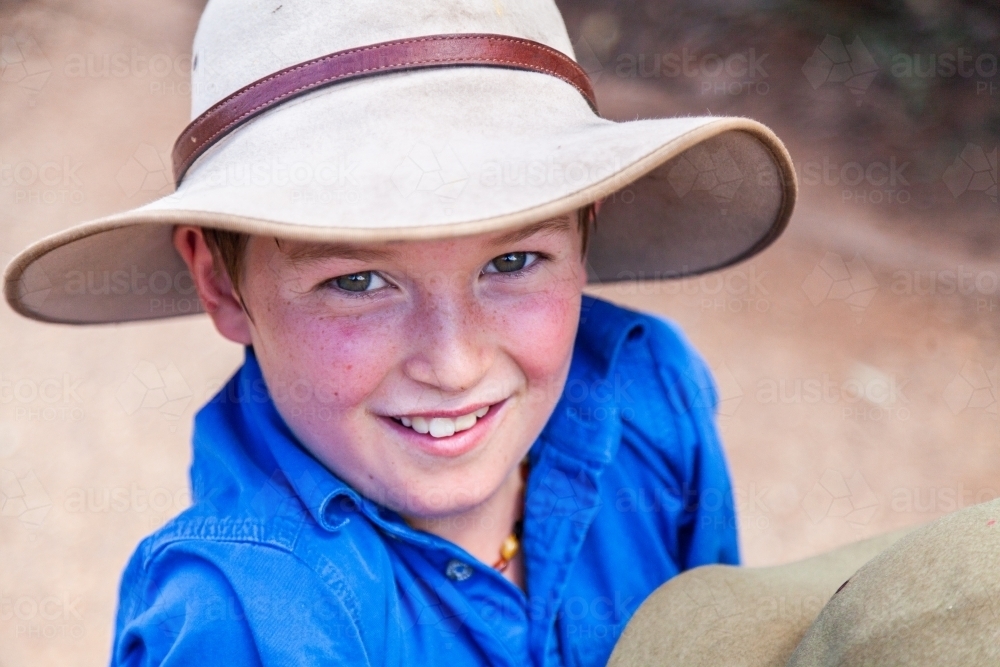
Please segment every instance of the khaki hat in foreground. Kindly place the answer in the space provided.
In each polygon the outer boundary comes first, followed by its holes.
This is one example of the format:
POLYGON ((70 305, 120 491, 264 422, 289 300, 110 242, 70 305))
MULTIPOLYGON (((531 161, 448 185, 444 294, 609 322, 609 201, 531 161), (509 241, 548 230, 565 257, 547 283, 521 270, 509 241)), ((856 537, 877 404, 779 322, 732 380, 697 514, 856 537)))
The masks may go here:
POLYGON ((1000 499, 952 513, 913 532, 861 568, 827 604, 794 652, 788 667, 971 667, 1000 665, 1000 499))
POLYGON ((15 310, 34 319, 77 324, 150 319, 201 311, 191 280, 171 241, 172 226, 182 223, 317 242, 370 242, 442 238, 511 229, 555 217, 604 198, 587 260, 591 281, 653 279, 702 273, 746 259, 769 245, 786 226, 796 197, 795 171, 781 141, 764 125, 744 118, 690 117, 613 122, 596 115, 586 75, 573 60, 573 47, 553 1, 416 0, 391 6, 371 0, 340 2, 248 3, 242 0, 210 0, 201 19, 193 47, 192 122, 176 149, 177 191, 138 209, 88 222, 37 242, 14 259, 5 273, 5 297, 15 310), (355 69, 299 87, 298 76, 339 61, 363 63, 355 69), (272 105, 239 105, 280 80, 289 85, 271 96, 272 105), (235 99, 236 123, 223 124, 213 115, 235 99), (423 48, 419 67, 399 55, 402 48, 423 48), (491 45, 474 53, 458 47, 477 41, 491 45), (435 44, 448 54, 435 58, 435 44))
POLYGON ((689 667, 782 667, 830 597, 862 565, 892 545, 912 529, 906 529, 848 545, 824 554, 786 565, 758 568, 711 565, 689 570, 666 582, 644 601, 626 627, 609 660, 609 667, 647 667, 670 665, 689 667))

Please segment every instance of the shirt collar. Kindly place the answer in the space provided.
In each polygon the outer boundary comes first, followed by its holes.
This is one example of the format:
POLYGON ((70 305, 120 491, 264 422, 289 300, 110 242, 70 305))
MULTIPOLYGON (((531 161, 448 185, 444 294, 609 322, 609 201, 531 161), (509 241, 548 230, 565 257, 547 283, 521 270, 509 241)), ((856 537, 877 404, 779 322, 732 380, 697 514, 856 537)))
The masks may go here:
POLYGON ((614 367, 621 349, 626 340, 638 340, 645 335, 644 320, 647 316, 637 312, 618 307, 608 302, 583 294, 581 306, 581 314, 574 355, 574 363, 587 364, 591 373, 596 377, 607 378, 614 367))
MULTIPOLYGON (((237 377, 241 396, 255 396, 257 400, 242 400, 240 404, 244 419, 250 426, 249 431, 266 444, 284 481, 301 500, 315 521, 325 529, 334 530, 343 524, 343 511, 364 508, 371 504, 304 449, 278 412, 267 390, 260 392, 260 387, 266 387, 259 364, 252 348, 248 346, 245 350, 245 361, 237 377)), ((276 476, 271 477, 274 485, 276 476)))

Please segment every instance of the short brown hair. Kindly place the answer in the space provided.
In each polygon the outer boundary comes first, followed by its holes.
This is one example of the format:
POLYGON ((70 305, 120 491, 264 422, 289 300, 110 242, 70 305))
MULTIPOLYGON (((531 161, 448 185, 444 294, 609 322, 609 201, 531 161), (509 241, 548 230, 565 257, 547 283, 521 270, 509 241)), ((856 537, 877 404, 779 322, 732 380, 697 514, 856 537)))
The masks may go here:
POLYGON ((215 258, 221 262, 234 288, 238 292, 242 277, 245 251, 250 235, 245 233, 211 228, 203 228, 203 232, 206 243, 215 258))
MULTIPOLYGON (((202 228, 206 242, 214 256, 220 260, 227 273, 234 288, 238 294, 243 275, 243 268, 245 251, 250 235, 245 233, 209 228, 202 228)), ((596 209, 594 204, 588 204, 577 211, 578 217, 578 227, 582 237, 582 252, 585 257, 588 246, 591 226, 596 223, 596 209)))

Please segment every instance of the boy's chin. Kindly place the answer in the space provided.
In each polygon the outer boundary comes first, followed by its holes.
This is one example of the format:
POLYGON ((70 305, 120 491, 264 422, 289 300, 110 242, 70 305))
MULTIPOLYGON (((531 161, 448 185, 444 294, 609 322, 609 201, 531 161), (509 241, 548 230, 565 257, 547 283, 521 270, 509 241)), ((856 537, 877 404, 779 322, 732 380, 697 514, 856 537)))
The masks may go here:
POLYGON ((475 511, 492 495, 491 490, 476 489, 472 490, 465 490, 453 489, 448 491, 434 491, 422 494, 415 494, 405 500, 407 501, 394 509, 405 518, 431 522, 448 521, 475 511))
POLYGON ((469 516, 475 515, 500 489, 503 484, 502 476, 485 475, 480 478, 466 473, 462 480, 426 480, 424 484, 411 478, 405 496, 387 497, 385 504, 408 520, 432 523, 470 521, 469 516))

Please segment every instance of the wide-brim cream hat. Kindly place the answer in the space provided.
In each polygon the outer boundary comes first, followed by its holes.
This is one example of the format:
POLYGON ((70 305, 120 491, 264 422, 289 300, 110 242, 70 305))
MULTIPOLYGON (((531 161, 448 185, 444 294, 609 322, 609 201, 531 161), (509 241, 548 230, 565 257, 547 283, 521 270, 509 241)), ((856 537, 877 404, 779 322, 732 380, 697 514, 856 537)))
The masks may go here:
POLYGON ((317 0, 210 0, 201 19, 192 51, 192 121, 174 148, 176 192, 137 209, 85 223, 37 242, 13 259, 5 274, 5 297, 18 312, 35 319, 68 323, 95 323, 153 319, 201 310, 189 274, 171 242, 172 227, 181 223, 286 238, 324 242, 365 242, 441 238, 504 230, 552 218, 602 199, 587 260, 591 281, 673 278, 722 268, 757 253, 772 242, 786 226, 796 195, 795 173, 783 144, 766 126, 746 118, 688 117, 612 122, 598 116, 587 76, 573 61, 573 48, 556 5, 548 0, 419 0, 391 5, 362 0, 331 4, 317 0))

